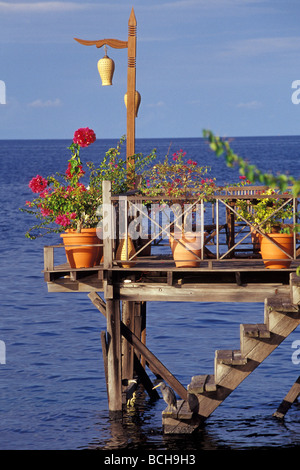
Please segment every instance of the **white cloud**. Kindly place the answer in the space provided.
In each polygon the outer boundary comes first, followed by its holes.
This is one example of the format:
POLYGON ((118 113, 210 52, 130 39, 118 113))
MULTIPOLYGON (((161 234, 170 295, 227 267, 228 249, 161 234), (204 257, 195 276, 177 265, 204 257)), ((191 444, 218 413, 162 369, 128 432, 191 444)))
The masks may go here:
POLYGON ((279 37, 259 38, 255 38, 238 41, 234 43, 228 44, 221 54, 227 56, 241 56, 245 57, 254 56, 265 54, 293 51, 300 51, 300 39, 299 35, 294 37, 279 37))
POLYGON ((258 4, 262 3, 262 0, 200 0, 176 0, 174 1, 168 1, 160 2, 156 4, 150 3, 146 6, 141 7, 145 10, 162 9, 172 9, 183 8, 198 7, 202 9, 211 10, 215 10, 215 8, 225 8, 242 6, 254 4, 258 4))
POLYGON ((57 98, 53 100, 46 100, 44 101, 40 99, 38 99, 28 104, 28 106, 36 108, 54 107, 58 107, 61 106, 62 103, 60 99, 58 98, 57 98))
POLYGON ((162 107, 166 104, 162 101, 159 101, 156 103, 147 104, 148 107, 153 108, 157 108, 162 107))
POLYGON ((36 2, 19 2, 15 3, 3 1, 0 1, 0 12, 24 13, 29 12, 29 13, 36 12, 49 12, 81 10, 86 8, 87 4, 71 2, 56 1, 36 2))
POLYGON ((262 107, 262 103, 254 100, 255 101, 246 102, 242 102, 237 105, 238 108, 255 109, 261 108, 262 107))

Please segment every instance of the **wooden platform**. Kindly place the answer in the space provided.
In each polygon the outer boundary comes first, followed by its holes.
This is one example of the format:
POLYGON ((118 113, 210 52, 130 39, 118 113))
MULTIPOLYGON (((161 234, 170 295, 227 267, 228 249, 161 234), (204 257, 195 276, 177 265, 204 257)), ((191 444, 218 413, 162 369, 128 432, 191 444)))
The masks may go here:
POLYGON ((125 300, 160 301, 176 301, 237 302, 264 302, 266 297, 288 293, 290 273, 295 272, 300 261, 294 261, 288 269, 271 270, 265 268, 263 262, 258 259, 203 260, 198 268, 177 268, 171 258, 167 256, 151 256, 138 259, 131 267, 125 269, 116 263, 109 270, 109 278, 107 283, 107 270, 101 265, 92 268, 76 269, 71 269, 67 263, 44 268, 44 276, 49 292, 105 292, 105 298, 111 298, 108 286, 113 286, 114 299, 125 300))

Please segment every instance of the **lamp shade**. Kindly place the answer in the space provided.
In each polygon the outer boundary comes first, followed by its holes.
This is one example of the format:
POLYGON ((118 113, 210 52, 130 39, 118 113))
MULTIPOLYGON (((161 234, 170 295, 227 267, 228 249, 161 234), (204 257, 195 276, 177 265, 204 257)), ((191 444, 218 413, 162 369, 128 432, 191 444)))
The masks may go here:
MULTIPOLYGON (((139 92, 137 91, 135 91, 135 103, 134 101, 135 109, 135 117, 139 116, 138 115, 138 111, 140 104, 141 100, 141 96, 139 92)), ((127 108, 127 92, 124 96, 124 100, 126 108, 127 108)))
POLYGON ((102 86, 105 86, 112 85, 112 80, 115 67, 114 61, 110 58, 108 57, 106 52, 105 51, 105 56, 101 59, 98 62, 98 69, 102 82, 102 86))

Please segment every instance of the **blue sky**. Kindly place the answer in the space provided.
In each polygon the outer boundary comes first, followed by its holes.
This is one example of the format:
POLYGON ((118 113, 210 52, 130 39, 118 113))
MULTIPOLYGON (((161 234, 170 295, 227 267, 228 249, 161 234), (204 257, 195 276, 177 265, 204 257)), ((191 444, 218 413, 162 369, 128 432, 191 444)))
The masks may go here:
POLYGON ((80 45, 73 38, 92 39, 112 38, 127 40, 128 19, 133 6, 137 20, 137 89, 141 94, 142 100, 136 124, 136 137, 202 137, 202 129, 207 128, 222 136, 293 135, 298 135, 300 130, 300 104, 292 104, 292 82, 300 79, 300 0, 123 0, 74 0, 54 1, 32 0, 0 0, 0 79, 6 84, 6 104, 0 104, 0 139, 29 138, 71 138, 76 128, 89 126, 94 129, 98 138, 118 138, 126 132, 126 110, 123 99, 127 80, 127 50, 108 49, 108 55, 114 59, 116 66, 113 86, 102 88, 96 62, 104 55, 104 50, 80 45))

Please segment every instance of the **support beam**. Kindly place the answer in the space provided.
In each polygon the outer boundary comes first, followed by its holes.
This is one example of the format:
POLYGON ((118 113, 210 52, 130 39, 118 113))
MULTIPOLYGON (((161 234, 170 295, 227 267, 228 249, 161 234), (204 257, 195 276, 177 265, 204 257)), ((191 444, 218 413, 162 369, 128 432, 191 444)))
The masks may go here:
POLYGON ((297 399, 300 394, 300 376, 299 376, 281 403, 277 410, 273 415, 275 417, 281 419, 283 419, 285 415, 292 405, 297 399))
MULTIPOLYGON (((136 336, 133 332, 128 329, 120 319, 120 329, 121 333, 127 340, 138 352, 144 356, 147 362, 151 365, 151 369, 165 380, 183 400, 187 400, 187 390, 156 357, 136 336)), ((88 296, 92 302, 101 313, 107 316, 107 309, 108 303, 113 301, 107 301, 106 308, 106 315, 104 312, 104 302, 97 293, 93 292, 88 295, 88 296)))

